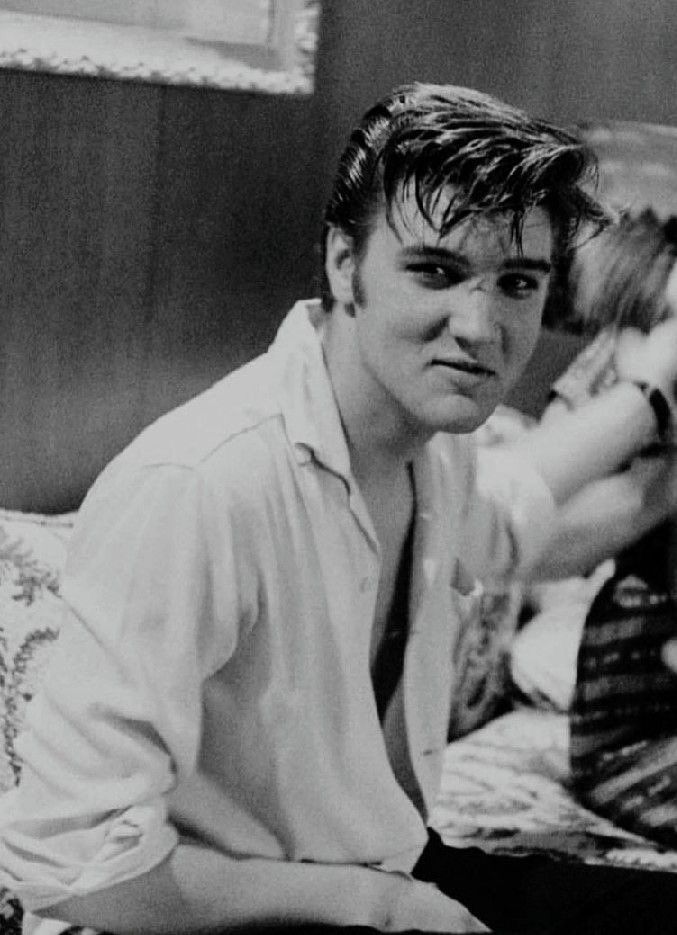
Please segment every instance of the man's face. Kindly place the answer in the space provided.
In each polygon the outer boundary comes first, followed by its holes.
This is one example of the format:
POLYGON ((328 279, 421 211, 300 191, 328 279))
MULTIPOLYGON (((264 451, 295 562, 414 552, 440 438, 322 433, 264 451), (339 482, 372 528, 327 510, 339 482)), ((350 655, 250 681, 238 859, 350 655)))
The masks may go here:
POLYGON ((549 281, 553 234, 547 213, 539 208, 526 213, 520 250, 513 239, 510 218, 502 215, 465 220, 444 237, 426 222, 411 198, 405 198, 389 224, 381 210, 360 259, 353 258, 352 295, 355 306, 356 351, 360 359, 359 370, 364 390, 376 404, 376 410, 412 434, 429 435, 436 431, 470 432, 480 425, 492 412, 522 372, 537 341, 549 281))

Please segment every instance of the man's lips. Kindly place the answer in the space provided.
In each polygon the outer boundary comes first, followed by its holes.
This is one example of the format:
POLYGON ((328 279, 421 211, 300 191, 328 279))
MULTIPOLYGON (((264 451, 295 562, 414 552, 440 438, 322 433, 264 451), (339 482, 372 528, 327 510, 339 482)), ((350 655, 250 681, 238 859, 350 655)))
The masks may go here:
POLYGON ((450 370, 463 372, 473 376, 482 377, 496 376, 496 371, 491 368, 472 360, 455 359, 457 360, 435 359, 432 362, 433 365, 444 367, 450 370))

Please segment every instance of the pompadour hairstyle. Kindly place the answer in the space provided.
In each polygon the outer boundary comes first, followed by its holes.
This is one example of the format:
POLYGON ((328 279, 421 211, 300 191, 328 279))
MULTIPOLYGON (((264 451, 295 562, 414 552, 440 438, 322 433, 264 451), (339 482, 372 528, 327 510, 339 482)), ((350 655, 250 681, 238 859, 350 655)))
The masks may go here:
MULTIPOLYGON (((533 119, 522 111, 478 91, 447 85, 413 84, 400 87, 369 110, 352 133, 340 160, 325 212, 322 239, 322 260, 324 269, 327 231, 334 226, 350 237, 358 257, 365 246, 376 212, 383 206, 389 221, 402 191, 412 192, 423 216, 430 224, 437 206, 445 206, 436 227, 443 236, 468 216, 501 212, 511 214, 514 234, 519 244, 524 213, 537 206, 548 211, 554 230, 558 252, 567 251, 582 224, 602 226, 605 219, 604 211, 584 187, 596 183, 596 162, 591 152, 575 135, 544 121, 533 119)), ((329 311, 333 301, 323 272, 322 296, 324 307, 329 311)))
POLYGON ((628 211, 621 213, 616 222, 580 248, 572 263, 570 273, 570 295, 571 311, 582 332, 594 333, 605 327, 635 327, 647 332, 672 313, 663 293, 669 274, 677 259, 677 216, 662 222, 652 209, 648 208, 639 213, 628 211))

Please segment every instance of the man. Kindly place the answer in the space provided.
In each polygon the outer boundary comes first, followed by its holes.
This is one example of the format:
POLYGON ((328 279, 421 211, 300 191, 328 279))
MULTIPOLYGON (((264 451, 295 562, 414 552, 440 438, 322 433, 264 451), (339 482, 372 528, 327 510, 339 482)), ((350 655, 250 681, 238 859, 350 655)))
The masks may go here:
MULTIPOLYGON (((555 503, 644 446, 656 434, 656 400, 666 405, 677 373, 677 330, 656 331, 638 346, 618 387, 589 416, 559 429, 555 449, 531 434, 527 462, 515 456, 485 488, 477 484, 471 432, 491 413, 525 365, 537 337, 556 244, 567 245, 579 224, 601 216, 580 187, 587 160, 575 138, 483 95, 457 88, 418 86, 401 89, 371 111, 353 135, 340 165, 325 225, 325 303, 301 302, 290 312, 269 352, 150 428, 104 472, 83 505, 62 590, 71 612, 43 691, 33 702, 21 750, 25 763, 21 786, 1 803, 1 880, 41 915, 125 933, 215 931, 238 925, 326 925, 461 932, 485 930, 462 904, 491 925, 553 932, 584 887, 592 904, 601 886, 576 883, 572 892, 556 867, 538 871, 534 890, 521 862, 494 871, 492 859, 444 849, 427 831, 426 817, 436 794, 454 679, 453 650, 469 625, 478 575, 508 575, 538 559, 555 503), (636 382, 649 374, 656 392, 650 399, 636 382), (577 440, 577 458, 565 457, 567 438, 577 440), (602 430, 614 441, 600 447, 602 430)), ((614 882, 614 897, 629 890, 614 882)))

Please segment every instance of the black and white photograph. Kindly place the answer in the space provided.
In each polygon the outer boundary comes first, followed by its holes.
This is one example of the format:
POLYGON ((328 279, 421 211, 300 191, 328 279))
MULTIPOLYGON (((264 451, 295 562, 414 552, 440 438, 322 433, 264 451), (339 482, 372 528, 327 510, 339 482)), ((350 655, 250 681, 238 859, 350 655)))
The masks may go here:
POLYGON ((675 935, 677 905, 677 3, 664 0, 0 0, 0 935, 472 935, 675 935))

